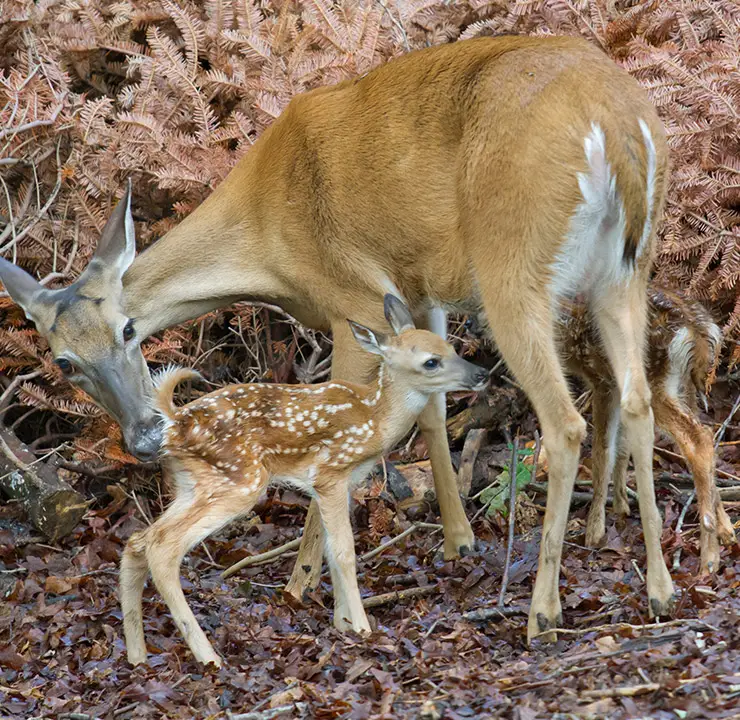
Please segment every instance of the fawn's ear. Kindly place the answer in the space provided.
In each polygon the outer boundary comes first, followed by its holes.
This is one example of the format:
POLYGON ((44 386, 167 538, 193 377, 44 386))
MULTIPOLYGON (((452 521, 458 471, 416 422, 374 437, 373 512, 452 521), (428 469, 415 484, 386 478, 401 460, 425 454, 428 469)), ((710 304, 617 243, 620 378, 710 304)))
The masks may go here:
POLYGON ((415 329, 415 325, 411 314, 407 306, 398 298, 391 294, 384 295, 384 313, 395 334, 398 335, 406 330, 415 329))
POLYGON ((379 355, 384 356, 387 345, 387 337, 353 321, 348 320, 350 327, 355 338, 362 348, 368 352, 379 355))

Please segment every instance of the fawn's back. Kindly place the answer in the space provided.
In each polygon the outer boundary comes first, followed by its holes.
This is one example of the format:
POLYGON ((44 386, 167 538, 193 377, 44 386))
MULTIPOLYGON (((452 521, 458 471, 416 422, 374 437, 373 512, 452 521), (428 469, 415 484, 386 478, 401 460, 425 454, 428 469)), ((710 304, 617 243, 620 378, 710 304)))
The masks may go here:
MULTIPOLYGON (((648 378, 653 392, 661 390, 694 406, 695 396, 694 390, 704 394, 708 373, 714 361, 722 333, 706 309, 700 302, 688 298, 678 292, 653 284, 648 290, 649 306, 649 321, 647 330, 645 359, 648 378)), ((583 378, 592 386, 613 386, 615 382, 611 368, 594 324, 585 305, 573 303, 561 317, 558 328, 562 355, 568 371, 583 378)))

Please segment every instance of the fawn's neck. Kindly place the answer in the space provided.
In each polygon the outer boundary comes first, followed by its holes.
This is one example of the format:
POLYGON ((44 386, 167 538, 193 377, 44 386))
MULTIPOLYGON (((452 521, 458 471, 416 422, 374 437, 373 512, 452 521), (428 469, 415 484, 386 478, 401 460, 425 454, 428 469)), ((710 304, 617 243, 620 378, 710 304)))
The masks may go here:
POLYGON ((369 386, 368 394, 362 401, 369 409, 380 431, 384 452, 390 450, 410 430, 418 416, 427 404, 430 396, 411 388, 408 384, 397 379, 384 362, 380 364, 376 381, 369 386))

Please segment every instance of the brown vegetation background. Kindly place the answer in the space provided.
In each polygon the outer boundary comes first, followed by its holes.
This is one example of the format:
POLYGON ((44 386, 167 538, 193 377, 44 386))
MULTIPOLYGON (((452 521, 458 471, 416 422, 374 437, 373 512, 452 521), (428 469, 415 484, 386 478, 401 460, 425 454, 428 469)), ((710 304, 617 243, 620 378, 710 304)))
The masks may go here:
MULTIPOLYGON (((134 204, 139 250, 163 235, 201 202, 295 94, 367 72, 379 63, 414 48, 494 33, 579 34, 590 39, 634 75, 650 93, 667 127, 673 163, 669 200, 662 232, 658 276, 709 302, 727 331, 726 356, 734 361, 740 329, 740 132, 740 7, 731 0, 595 0, 473 0, 466 2, 423 0, 346 0, 194 1, 6 0, 0 10, 0 251, 54 288, 72 281, 89 260, 107 216, 129 177, 134 180, 134 204)), ((41 451, 65 439, 69 458, 109 466, 132 461, 121 449, 118 426, 59 376, 43 343, 8 297, 0 297, 0 383, 27 374, 13 397, 5 397, 5 420, 41 451)), ((237 379, 318 380, 328 369, 329 340, 303 331, 275 310, 240 306, 165 332, 144 346, 149 362, 193 362, 214 382, 237 379)))

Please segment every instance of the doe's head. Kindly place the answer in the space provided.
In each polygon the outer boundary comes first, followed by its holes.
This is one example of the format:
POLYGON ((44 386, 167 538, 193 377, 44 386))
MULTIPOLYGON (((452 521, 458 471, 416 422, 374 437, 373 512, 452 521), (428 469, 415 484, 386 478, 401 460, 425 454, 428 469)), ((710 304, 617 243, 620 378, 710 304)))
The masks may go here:
POLYGON ((137 335, 135 319, 127 316, 123 307, 123 276, 135 258, 134 226, 131 211, 131 184, 111 215, 103 231, 96 251, 88 266, 76 281, 63 289, 49 290, 16 265, 0 257, 0 279, 11 298, 18 304, 48 342, 58 366, 67 379, 79 386, 119 422, 127 448, 140 460, 153 460, 157 456, 161 441, 160 423, 151 405, 152 381, 139 344, 144 339, 137 335))
POLYGON ((366 351, 379 355, 395 379, 407 384, 418 392, 429 394, 468 390, 481 390, 486 386, 489 375, 487 370, 465 360, 457 355, 453 347, 441 337, 430 331, 416 328, 410 311, 402 301, 393 295, 387 294, 384 299, 385 316, 393 330, 393 335, 382 334, 350 320, 350 326, 357 341, 366 351))

